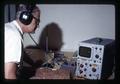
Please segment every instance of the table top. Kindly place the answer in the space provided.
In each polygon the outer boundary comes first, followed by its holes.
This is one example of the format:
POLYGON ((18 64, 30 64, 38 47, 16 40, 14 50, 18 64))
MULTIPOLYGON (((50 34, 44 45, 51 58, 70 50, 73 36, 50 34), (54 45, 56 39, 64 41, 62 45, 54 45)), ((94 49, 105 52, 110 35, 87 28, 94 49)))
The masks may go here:
POLYGON ((58 69, 54 70, 56 69, 46 68, 38 68, 36 71, 35 76, 34 76, 29 79, 70 79, 70 71, 66 69, 58 69))

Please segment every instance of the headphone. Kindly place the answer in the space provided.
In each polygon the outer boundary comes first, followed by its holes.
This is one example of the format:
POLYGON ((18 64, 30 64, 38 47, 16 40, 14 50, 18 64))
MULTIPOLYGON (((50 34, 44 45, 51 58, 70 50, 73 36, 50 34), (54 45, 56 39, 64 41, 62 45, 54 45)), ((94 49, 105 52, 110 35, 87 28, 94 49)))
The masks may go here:
POLYGON ((33 10, 33 8, 35 7, 35 5, 34 6, 33 5, 24 5, 22 4, 21 6, 19 5, 19 7, 21 12, 20 11, 19 20, 21 23, 23 23, 24 25, 29 25, 32 22, 33 19, 32 10, 33 10), (22 8, 21 8, 22 7, 22 8))

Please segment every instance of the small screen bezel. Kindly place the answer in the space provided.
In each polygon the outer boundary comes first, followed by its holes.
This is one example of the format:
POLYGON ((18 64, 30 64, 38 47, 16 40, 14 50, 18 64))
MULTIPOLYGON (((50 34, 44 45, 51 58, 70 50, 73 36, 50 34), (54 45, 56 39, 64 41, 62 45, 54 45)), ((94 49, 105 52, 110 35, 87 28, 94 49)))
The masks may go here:
POLYGON ((87 46, 79 46, 79 56, 85 58, 91 58, 92 48, 87 46), (83 50, 84 50, 84 51, 83 52, 83 50))

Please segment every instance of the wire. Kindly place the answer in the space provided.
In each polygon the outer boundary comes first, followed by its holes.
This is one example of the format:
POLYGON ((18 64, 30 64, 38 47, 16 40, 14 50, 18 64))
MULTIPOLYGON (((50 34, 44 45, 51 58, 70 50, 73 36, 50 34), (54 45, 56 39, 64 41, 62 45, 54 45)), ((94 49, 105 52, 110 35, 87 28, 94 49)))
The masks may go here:
POLYGON ((28 34, 36 45, 37 46, 39 46, 35 40, 33 38, 29 32, 28 34))

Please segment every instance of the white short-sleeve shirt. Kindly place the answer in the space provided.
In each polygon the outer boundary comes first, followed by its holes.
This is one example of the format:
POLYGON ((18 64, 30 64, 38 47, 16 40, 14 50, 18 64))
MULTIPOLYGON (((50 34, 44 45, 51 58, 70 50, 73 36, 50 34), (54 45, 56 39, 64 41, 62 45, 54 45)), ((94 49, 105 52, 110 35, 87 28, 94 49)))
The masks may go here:
POLYGON ((22 49, 22 43, 21 45, 22 41, 21 43, 22 39, 21 34, 23 34, 23 33, 20 27, 16 21, 14 19, 14 21, 7 23, 5 23, 5 29, 4 33, 5 31, 4 36, 5 36, 4 43, 5 41, 4 47, 5 51, 4 49, 5 58, 4 56, 4 62, 6 63, 11 62, 15 62, 16 63, 20 62, 22 49))

